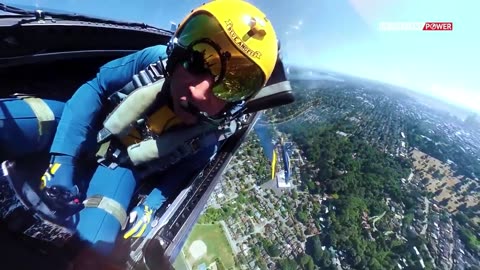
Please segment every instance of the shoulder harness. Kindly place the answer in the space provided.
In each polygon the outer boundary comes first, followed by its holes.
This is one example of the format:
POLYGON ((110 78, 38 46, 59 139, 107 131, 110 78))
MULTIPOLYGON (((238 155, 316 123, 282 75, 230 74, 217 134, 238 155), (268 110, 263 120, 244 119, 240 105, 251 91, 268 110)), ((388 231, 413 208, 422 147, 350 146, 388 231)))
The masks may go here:
POLYGON ((108 116, 104 122, 103 127, 97 134, 97 142, 101 144, 100 148, 96 155, 99 163, 112 168, 126 164, 137 166, 146 171, 162 171, 186 157, 193 155, 201 149, 215 144, 231 136, 237 130, 236 119, 228 117, 214 123, 210 121, 202 121, 194 126, 164 133, 159 135, 149 131, 145 121, 146 113, 150 107, 154 105, 157 96, 161 94, 164 89, 165 78, 164 63, 159 60, 133 76, 131 81, 119 90, 112 94, 108 99, 115 108, 108 116), (121 137, 127 134, 133 126, 142 132, 143 140, 126 148, 115 141, 114 137, 121 137))

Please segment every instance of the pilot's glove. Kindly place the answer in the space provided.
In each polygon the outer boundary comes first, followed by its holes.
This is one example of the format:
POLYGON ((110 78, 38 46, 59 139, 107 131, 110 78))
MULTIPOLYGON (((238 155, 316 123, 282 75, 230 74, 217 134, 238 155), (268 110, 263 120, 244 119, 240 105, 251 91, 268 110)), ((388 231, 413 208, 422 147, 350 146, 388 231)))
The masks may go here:
POLYGON ((52 155, 50 164, 41 178, 41 182, 40 187, 43 200, 51 210, 55 211, 59 215, 64 216, 68 216, 76 212, 81 208, 81 204, 78 187, 73 183, 76 173, 76 169, 73 157, 66 155, 52 155))
POLYGON ((155 213, 161 205, 164 200, 163 196, 159 190, 155 188, 147 197, 143 203, 137 206, 130 212, 129 219, 128 229, 124 235, 124 239, 133 238, 137 238, 147 236, 151 229, 152 229, 151 224, 155 213))
POLYGON ((65 188, 73 187, 73 179, 75 168, 74 163, 74 159, 72 156, 64 155, 52 155, 51 157, 49 166, 41 178, 40 190, 46 187, 58 186, 67 187, 65 188))

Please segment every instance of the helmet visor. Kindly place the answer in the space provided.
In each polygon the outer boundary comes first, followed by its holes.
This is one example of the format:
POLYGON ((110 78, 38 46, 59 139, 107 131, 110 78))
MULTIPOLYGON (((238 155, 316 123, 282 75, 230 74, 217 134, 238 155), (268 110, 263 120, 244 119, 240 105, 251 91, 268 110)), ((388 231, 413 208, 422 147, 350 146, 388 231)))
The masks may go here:
POLYGON ((213 75, 215 82, 213 88, 213 92, 216 97, 226 101, 233 102, 242 100, 251 96, 261 89, 264 83, 265 77, 263 72, 259 66, 253 62, 247 54, 256 54, 251 50, 245 47, 246 53, 238 50, 216 19, 207 13, 197 13, 190 18, 183 26, 177 37, 178 45, 186 49, 190 55, 188 59, 186 67, 196 70, 203 69, 207 70, 213 75))

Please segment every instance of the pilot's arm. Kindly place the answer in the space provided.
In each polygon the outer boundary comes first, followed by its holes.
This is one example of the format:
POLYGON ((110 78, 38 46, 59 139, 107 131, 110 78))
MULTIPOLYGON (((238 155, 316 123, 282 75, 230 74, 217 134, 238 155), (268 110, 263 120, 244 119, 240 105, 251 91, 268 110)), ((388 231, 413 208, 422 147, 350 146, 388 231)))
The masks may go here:
POLYGON ((75 158, 78 158, 81 152, 93 152, 96 148, 96 136, 98 124, 102 119, 102 110, 107 101, 107 98, 114 92, 120 89, 129 82, 135 74, 144 69, 150 64, 157 62, 161 58, 166 58, 166 47, 162 45, 149 47, 137 52, 110 62, 101 67, 96 77, 82 85, 74 94, 65 105, 63 113, 56 132, 50 152, 52 156, 50 161, 50 165, 43 176, 40 187, 46 187, 59 186, 70 190, 73 194, 77 193, 74 186, 74 176, 79 177, 75 170, 76 164, 75 158))
POLYGON ((140 51, 112 61, 101 67, 96 77, 81 86, 66 104, 50 151, 53 154, 60 154, 77 157, 83 149, 84 146, 91 147, 95 145, 95 136, 98 130, 94 130, 95 125, 98 123, 102 108, 110 95, 121 88, 126 84, 131 81, 133 75, 146 68, 148 65, 166 57, 166 47, 162 45, 149 47, 140 51))

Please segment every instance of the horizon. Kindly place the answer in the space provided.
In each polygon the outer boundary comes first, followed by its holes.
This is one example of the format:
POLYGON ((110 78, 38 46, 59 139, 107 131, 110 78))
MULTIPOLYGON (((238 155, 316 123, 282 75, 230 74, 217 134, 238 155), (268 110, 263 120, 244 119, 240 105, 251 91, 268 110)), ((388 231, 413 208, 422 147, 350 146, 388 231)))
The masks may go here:
MULTIPOLYGON (((315 72, 330 73, 327 75, 337 75, 353 77, 359 79, 363 80, 367 80, 373 83, 377 83, 387 85, 391 87, 398 88, 393 91, 399 91, 407 95, 412 96, 417 99, 422 98, 432 98, 431 102, 432 101, 438 103, 437 105, 447 105, 451 108, 443 108, 441 109, 436 106, 436 109, 451 113, 462 118, 463 118, 469 115, 475 114, 480 117, 480 111, 473 110, 457 104, 449 102, 436 96, 423 92, 414 90, 410 88, 400 85, 392 84, 394 83, 364 77, 353 74, 348 74, 344 72, 338 71, 322 68, 308 68, 301 66, 297 66, 293 65, 289 68, 304 69, 315 72), (456 112, 452 112, 453 109, 456 112), (462 112, 458 112, 459 109, 462 112)), ((316 80, 315 76, 313 76, 308 79, 316 80)))
POLYGON ((298 25, 291 24, 289 30, 281 34, 287 42, 284 54, 287 63, 301 65, 310 68, 320 68, 399 86, 439 99, 450 104, 480 113, 480 84, 476 78, 476 63, 480 62, 480 57, 476 49, 480 47, 480 37, 473 35, 477 32, 473 23, 475 18, 474 10, 478 10, 480 3, 468 0, 458 3, 446 2, 438 3, 432 0, 428 0, 418 3, 413 0, 369 0, 321 1, 317 3, 306 0, 299 0, 295 9, 289 10, 290 17, 297 15, 298 25), (425 22, 428 21, 453 21, 453 31, 426 32, 422 31, 380 31, 379 26, 381 22, 425 22))

